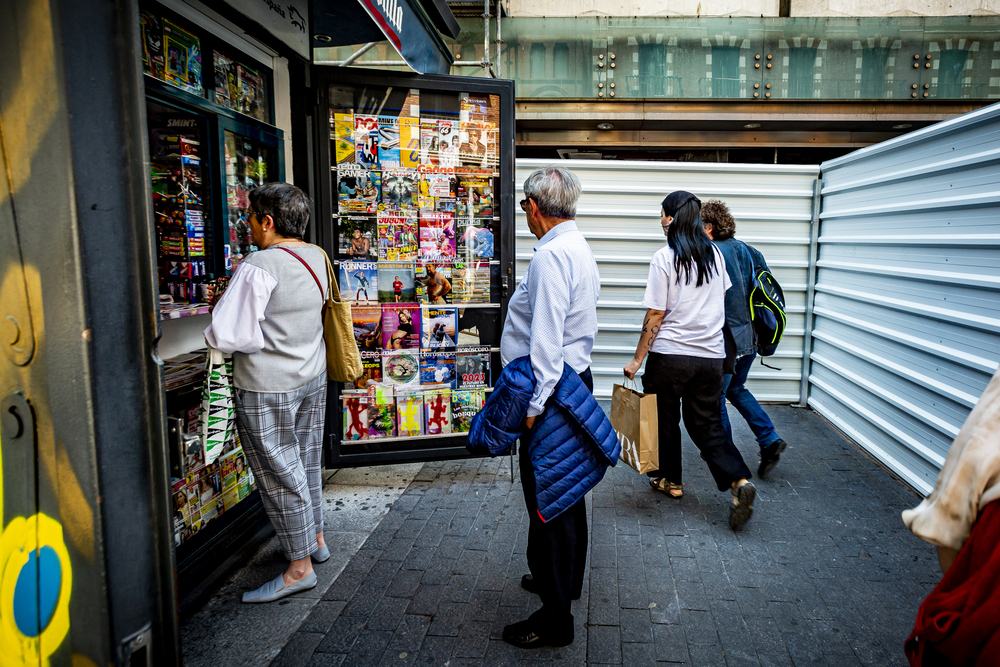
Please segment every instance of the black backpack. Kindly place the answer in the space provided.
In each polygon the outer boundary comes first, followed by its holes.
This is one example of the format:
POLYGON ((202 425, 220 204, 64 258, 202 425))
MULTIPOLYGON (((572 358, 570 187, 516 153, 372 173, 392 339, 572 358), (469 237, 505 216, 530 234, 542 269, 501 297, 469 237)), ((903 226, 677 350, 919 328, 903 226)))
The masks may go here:
POLYGON ((749 296, 750 315, 758 354, 763 357, 773 355, 781 339, 786 325, 785 304, 782 290, 778 282, 767 268, 761 255, 760 267, 754 259, 755 255, 760 255, 759 251, 749 246, 753 267, 753 278, 749 296))

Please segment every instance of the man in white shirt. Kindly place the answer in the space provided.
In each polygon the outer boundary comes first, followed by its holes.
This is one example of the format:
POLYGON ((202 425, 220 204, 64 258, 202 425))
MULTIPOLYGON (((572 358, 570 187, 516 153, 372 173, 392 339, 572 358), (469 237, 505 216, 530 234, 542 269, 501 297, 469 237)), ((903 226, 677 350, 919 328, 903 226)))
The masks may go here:
MULTIPOLYGON (((525 182, 522 204, 530 231, 539 239, 525 275, 510 300, 501 343, 501 359, 504 365, 520 357, 529 356, 536 383, 527 412, 525 427, 529 431, 544 414, 547 402, 562 376, 564 365, 569 365, 592 391, 591 354, 597 330, 596 306, 600 291, 599 271, 589 246, 574 219, 581 190, 580 180, 571 172, 555 166, 533 172, 525 182)), ((520 470, 529 519, 527 555, 531 573, 522 577, 522 587, 541 596, 543 607, 526 620, 505 627, 503 637, 506 642, 525 648, 568 645, 573 640, 573 617, 570 611, 571 600, 580 598, 585 573, 587 546, 587 523, 584 499, 549 522, 543 522, 537 511, 534 474, 529 455, 530 441, 520 449, 520 470)))

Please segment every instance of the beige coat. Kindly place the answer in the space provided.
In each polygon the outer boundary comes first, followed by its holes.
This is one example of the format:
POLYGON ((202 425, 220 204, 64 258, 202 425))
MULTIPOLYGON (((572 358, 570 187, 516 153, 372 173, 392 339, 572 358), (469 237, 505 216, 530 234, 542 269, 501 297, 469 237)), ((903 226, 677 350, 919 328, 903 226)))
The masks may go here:
POLYGON ((914 509, 902 512, 902 518, 907 527, 920 538, 935 545, 960 550, 968 536, 981 508, 988 503, 1000 497, 1000 370, 998 370, 967 419, 951 447, 932 493, 914 509))

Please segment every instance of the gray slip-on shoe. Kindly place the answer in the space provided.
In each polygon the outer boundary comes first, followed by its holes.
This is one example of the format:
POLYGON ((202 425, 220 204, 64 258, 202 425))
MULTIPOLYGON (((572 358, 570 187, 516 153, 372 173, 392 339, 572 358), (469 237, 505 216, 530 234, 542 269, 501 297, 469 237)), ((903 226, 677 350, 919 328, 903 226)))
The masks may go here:
POLYGON ((330 552, 328 547, 325 545, 318 548, 311 556, 313 561, 317 563, 322 563, 327 561, 330 557, 330 552))
POLYGON ((285 586, 282 574, 275 579, 266 583, 257 589, 243 594, 242 603, 262 603, 276 601, 293 594, 314 588, 317 584, 317 578, 315 572, 311 572, 299 582, 285 586))

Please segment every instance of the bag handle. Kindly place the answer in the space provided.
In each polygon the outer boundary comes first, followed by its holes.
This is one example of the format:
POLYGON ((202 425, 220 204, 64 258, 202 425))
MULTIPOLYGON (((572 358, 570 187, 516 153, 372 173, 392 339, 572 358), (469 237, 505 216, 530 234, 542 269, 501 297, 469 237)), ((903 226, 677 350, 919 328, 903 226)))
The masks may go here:
POLYGON ((298 254, 283 246, 277 245, 276 247, 288 253, 297 259, 309 272, 316 283, 321 294, 321 298, 325 303, 326 299, 323 292, 321 283, 313 270, 298 254))
POLYGON ((629 388, 630 383, 633 389, 634 387, 634 391, 638 392, 638 385, 635 379, 631 377, 631 379, 626 376, 623 385, 624 387, 629 388))

